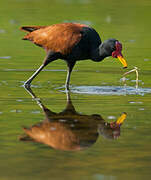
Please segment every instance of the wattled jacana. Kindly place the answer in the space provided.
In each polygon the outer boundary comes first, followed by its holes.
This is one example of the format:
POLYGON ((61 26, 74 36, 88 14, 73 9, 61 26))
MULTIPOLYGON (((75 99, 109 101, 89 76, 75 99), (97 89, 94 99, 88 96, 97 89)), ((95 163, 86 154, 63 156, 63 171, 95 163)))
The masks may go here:
POLYGON ((69 86, 70 77, 71 73, 76 61, 81 60, 90 59, 93 61, 99 62, 110 55, 114 58, 118 58, 123 65, 124 68, 128 67, 126 61, 123 57, 122 52, 121 54, 122 48, 122 44, 117 40, 112 38, 103 42, 102 43, 98 33, 93 28, 83 24, 73 23, 62 23, 60 24, 56 24, 49 26, 25 26, 21 27, 21 30, 29 32, 28 34, 24 36, 23 40, 29 40, 38 46, 43 47, 46 51, 47 55, 43 63, 31 77, 25 82, 24 86, 29 87, 32 81, 46 65, 53 61, 58 59, 62 59, 66 61, 68 68, 67 76, 65 85, 68 90, 69 86))
POLYGON ((100 135, 108 139, 117 139, 120 135, 120 128, 126 118, 126 113, 122 113, 122 115, 115 121, 109 123, 105 121, 103 117, 99 114, 92 114, 88 115, 77 112, 72 101, 69 91, 67 91, 66 107, 60 112, 55 112, 45 106, 39 97, 37 97, 30 87, 29 88, 25 88, 27 91, 37 103, 43 111, 45 116, 44 120, 37 123, 28 128, 24 127, 23 129, 26 135, 22 135, 19 139, 23 141, 32 141, 42 143, 47 145, 55 149, 67 151, 77 151, 86 149, 92 146, 96 142, 100 135))

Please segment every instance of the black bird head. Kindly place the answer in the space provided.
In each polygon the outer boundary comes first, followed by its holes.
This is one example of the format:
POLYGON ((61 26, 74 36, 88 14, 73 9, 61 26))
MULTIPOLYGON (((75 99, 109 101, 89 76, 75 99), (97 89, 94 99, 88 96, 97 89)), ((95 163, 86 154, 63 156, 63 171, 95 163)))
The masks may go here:
POLYGON ((103 127, 100 123, 98 130, 99 133, 104 137, 108 139, 117 139, 120 135, 120 128, 123 123, 125 120, 127 116, 127 115, 124 111, 122 114, 116 121, 108 123, 106 121, 103 127))
POLYGON ((123 68, 127 68, 127 63, 125 59, 124 59, 121 50, 122 52, 122 45, 118 40, 114 39, 109 39, 105 41, 104 42, 102 45, 102 47, 107 55, 110 56, 112 56, 114 58, 118 58, 121 63, 123 64, 123 68))

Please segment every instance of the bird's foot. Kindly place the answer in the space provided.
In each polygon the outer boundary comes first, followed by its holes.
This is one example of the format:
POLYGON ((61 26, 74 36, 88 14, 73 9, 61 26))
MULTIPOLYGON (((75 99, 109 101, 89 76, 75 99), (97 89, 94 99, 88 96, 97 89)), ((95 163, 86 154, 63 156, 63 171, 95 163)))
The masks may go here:
POLYGON ((66 92, 70 91, 69 85, 65 85, 65 88, 66 92))
POLYGON ((30 83, 29 82, 25 82, 23 86, 24 88, 29 89, 30 89, 30 83))

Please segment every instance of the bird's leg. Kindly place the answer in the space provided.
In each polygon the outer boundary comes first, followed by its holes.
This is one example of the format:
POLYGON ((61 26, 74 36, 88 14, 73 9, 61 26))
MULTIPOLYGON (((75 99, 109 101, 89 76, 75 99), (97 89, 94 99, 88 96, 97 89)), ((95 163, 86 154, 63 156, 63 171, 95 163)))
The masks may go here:
POLYGON ((24 84, 24 85, 26 88, 30 87, 30 85, 32 81, 41 71, 47 64, 57 59, 58 57, 57 58, 57 53, 49 52, 48 51, 46 58, 45 58, 43 63, 36 71, 24 84))
POLYGON ((41 101, 39 97, 38 99, 37 97, 34 93, 30 87, 24 87, 25 89, 37 103, 40 107, 41 108, 44 110, 44 106, 41 101))
POLYGON ((64 111, 65 112, 69 112, 73 114, 77 114, 76 110, 75 109, 73 103, 72 105, 72 101, 70 95, 70 90, 68 90, 67 92, 66 90, 67 103, 66 107, 64 111))
POLYGON ((26 88, 30 87, 30 84, 32 81, 40 72, 45 66, 43 63, 36 71, 24 84, 24 85, 26 88))
POLYGON ((67 62, 68 68, 66 80, 66 85, 65 83, 66 90, 69 90, 69 84, 72 70, 75 64, 75 62, 69 63, 71 62, 67 62))

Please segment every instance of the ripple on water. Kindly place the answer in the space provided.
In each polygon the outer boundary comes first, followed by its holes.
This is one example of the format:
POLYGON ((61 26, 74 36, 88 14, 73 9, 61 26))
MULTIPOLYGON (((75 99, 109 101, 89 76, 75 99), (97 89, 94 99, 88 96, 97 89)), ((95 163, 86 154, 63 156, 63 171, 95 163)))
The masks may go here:
POLYGON ((11 59, 11 56, 1 56, 0 59, 11 59))
POLYGON ((142 95, 142 96, 146 94, 150 94, 151 92, 151 88, 142 88, 140 87, 136 89, 135 87, 125 86, 127 87, 123 86, 124 87, 120 86, 76 86, 71 88, 71 92, 81 94, 90 94, 107 95, 142 95))

